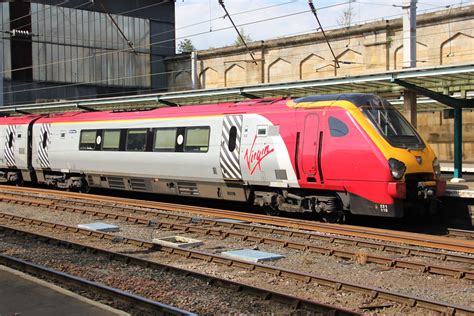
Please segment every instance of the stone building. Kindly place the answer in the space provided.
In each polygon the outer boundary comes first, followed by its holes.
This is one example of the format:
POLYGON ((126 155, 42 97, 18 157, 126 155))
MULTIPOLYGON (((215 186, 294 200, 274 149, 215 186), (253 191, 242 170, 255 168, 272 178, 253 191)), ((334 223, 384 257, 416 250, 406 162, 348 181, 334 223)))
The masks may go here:
MULTIPOLYGON (((198 76, 200 88, 214 88, 250 85, 264 83, 287 82, 309 79, 317 79, 361 75, 401 69, 403 61, 402 18, 368 23, 325 32, 340 63, 340 68, 336 68, 335 63, 321 32, 303 35, 249 43, 249 46, 257 60, 257 65, 253 64, 245 48, 232 46, 216 49, 198 51, 198 76)), ((471 64, 474 60, 474 5, 463 6, 417 16, 417 66, 422 67, 456 64, 471 64)), ((453 160, 453 120, 444 120, 439 109, 428 112, 418 112, 418 129, 433 146, 442 160, 453 160)), ((189 55, 186 54, 167 59, 168 80, 171 91, 191 89, 191 68, 189 55)), ((464 160, 474 161, 474 113, 467 111, 464 116, 463 132, 464 136, 464 160)))

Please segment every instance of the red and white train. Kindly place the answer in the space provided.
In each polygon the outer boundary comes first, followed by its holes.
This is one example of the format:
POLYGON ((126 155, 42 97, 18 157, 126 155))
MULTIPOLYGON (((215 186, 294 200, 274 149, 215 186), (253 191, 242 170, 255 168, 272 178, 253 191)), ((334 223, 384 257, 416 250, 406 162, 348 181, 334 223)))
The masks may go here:
POLYGON ((115 112, 72 112, 42 116, 34 115, 0 118, 0 147, 0 180, 6 182, 37 182, 61 188, 106 188, 247 202, 263 207, 270 212, 315 212, 326 218, 340 217, 345 213, 392 217, 401 217, 413 206, 422 207, 432 202, 444 191, 445 183, 439 179, 439 164, 431 148, 393 106, 380 97, 369 94, 341 94, 303 97, 298 99, 264 99, 208 105, 162 108, 145 111, 115 112))

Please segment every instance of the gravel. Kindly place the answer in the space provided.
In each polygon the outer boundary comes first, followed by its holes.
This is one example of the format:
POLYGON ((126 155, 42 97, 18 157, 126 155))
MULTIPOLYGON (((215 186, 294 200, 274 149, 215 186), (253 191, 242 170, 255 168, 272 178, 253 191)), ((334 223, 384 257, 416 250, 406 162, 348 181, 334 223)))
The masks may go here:
MULTIPOLYGON (((334 257, 283 248, 276 246, 257 244, 232 238, 223 239, 196 233, 173 232, 109 219, 104 219, 100 221, 121 226, 121 230, 117 235, 141 239, 150 241, 155 238, 178 235, 204 240, 204 245, 196 249, 209 253, 216 254, 229 250, 248 248, 284 254, 286 258, 266 264, 328 277, 351 283, 366 285, 430 299, 474 307, 474 289, 472 282, 466 280, 423 273, 413 270, 393 269, 373 264, 358 264, 353 261, 342 260, 334 257)), ((121 244, 105 245, 105 241, 92 241, 89 237, 81 236, 79 241, 117 251, 136 254, 141 257, 162 262, 189 269, 279 291, 326 303, 353 308, 357 308, 364 305, 385 304, 388 302, 379 300, 372 301, 363 295, 344 292, 336 292, 328 288, 246 270, 239 270, 219 265, 211 265, 202 261, 185 259, 160 252, 144 253, 131 246, 121 244)), ((78 224, 98 221, 97 217, 87 215, 2 203, 4 212, 74 226, 78 224)), ((385 314, 407 312, 407 308, 397 304, 391 303, 376 311, 385 314)), ((316 244, 329 244, 317 239, 307 240, 299 239, 300 242, 316 244)), ((333 244, 332 247, 353 250, 357 248, 351 246, 333 244)), ((251 234, 275 238, 282 236, 255 232, 251 234)), ((403 258, 420 262, 433 259, 409 257, 403 258)), ((366 253, 382 254, 387 257, 387 253, 366 249, 366 253)), ((472 265, 462 264, 464 269, 473 269, 472 265)), ((424 311, 411 308, 408 312, 413 313, 424 311)), ((392 258, 402 258, 403 256, 391 254, 392 258)), ((442 263, 442 265, 452 266, 450 262, 442 263)), ((298 240, 294 237, 290 238, 286 236, 285 239, 298 240)), ((78 236, 70 236, 74 241, 78 236)), ((41 230, 45 228, 30 228, 41 230)))
POLYGON ((88 253, 41 243, 29 238, 3 235, 0 241, 0 253, 32 262, 96 282, 133 293, 199 314, 260 314, 264 313, 287 314, 298 311, 287 305, 262 298, 246 293, 239 292, 229 289, 210 285, 202 280, 173 273, 130 265, 115 261, 109 261, 103 257, 88 253))

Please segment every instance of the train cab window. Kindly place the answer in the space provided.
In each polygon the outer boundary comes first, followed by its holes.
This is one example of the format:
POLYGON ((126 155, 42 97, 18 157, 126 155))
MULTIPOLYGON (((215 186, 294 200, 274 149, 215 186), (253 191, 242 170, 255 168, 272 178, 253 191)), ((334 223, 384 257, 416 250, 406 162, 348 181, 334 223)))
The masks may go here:
POLYGON ((155 131, 154 151, 166 151, 171 152, 175 151, 176 137, 177 132, 176 128, 160 128, 155 131))
POLYGON ((119 130, 104 130, 103 134, 102 149, 103 150, 107 150, 111 151, 115 150, 119 150, 120 143, 120 139, 121 131, 119 130))
POLYGON ((233 152, 234 151, 236 147, 237 129, 235 126, 233 126, 230 128, 229 135, 229 139, 228 148, 229 152, 233 152))
MULTIPOLYGON (((79 150, 94 150, 95 148, 97 131, 95 130, 85 130, 81 131, 79 150)), ((43 138, 44 143, 46 138, 47 140, 47 134, 46 132, 43 138)))
POLYGON ((329 123, 330 135, 334 137, 342 137, 348 134, 349 131, 348 127, 345 123, 338 119, 333 117, 329 117, 328 121, 329 123))
POLYGON ((146 147, 147 131, 146 129, 137 129, 135 130, 128 130, 127 135, 126 150, 129 151, 145 151, 146 147))
POLYGON ((209 141, 210 127, 191 127, 186 129, 186 134, 184 147, 184 151, 189 152, 208 152, 209 141))

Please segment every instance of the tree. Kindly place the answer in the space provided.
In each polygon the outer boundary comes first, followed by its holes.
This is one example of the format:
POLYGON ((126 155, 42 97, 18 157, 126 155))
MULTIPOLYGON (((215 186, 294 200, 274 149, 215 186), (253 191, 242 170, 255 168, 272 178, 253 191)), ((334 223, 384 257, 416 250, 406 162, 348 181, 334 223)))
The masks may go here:
POLYGON ((352 7, 348 6, 350 7, 348 8, 341 13, 337 20, 338 25, 345 27, 350 27, 353 19, 354 13, 352 7))
POLYGON ((191 40, 189 39, 185 39, 181 41, 180 42, 178 45, 178 53, 189 53, 196 50, 191 40))
MULTIPOLYGON (((239 31, 241 35, 245 42, 246 43, 253 41, 249 34, 245 34, 245 32, 243 28, 239 28, 241 29, 239 31)), ((237 35, 236 40, 235 38, 234 45, 237 46, 243 46, 244 44, 244 43, 241 38, 237 35)))

